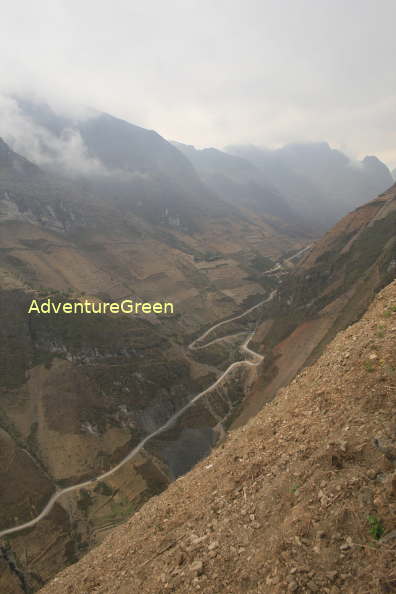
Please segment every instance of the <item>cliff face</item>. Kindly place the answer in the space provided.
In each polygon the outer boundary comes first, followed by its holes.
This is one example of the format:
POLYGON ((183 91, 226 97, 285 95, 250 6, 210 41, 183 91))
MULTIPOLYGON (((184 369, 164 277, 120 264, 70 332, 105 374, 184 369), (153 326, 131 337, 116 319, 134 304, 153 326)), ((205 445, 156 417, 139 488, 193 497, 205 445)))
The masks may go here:
POLYGON ((21 156, 12 151, 2 138, 0 138, 0 171, 2 176, 7 175, 16 175, 20 177, 35 176, 40 174, 39 168, 21 156))
POLYGON ((208 594, 254 592, 273 594, 288 592, 323 592, 334 593, 391 592, 394 587, 395 521, 392 507, 396 496, 395 454, 396 438, 394 418, 396 391, 395 375, 396 305, 396 285, 394 281, 380 293, 361 320, 336 336, 316 363, 304 371, 246 426, 230 433, 224 444, 159 497, 151 499, 129 522, 113 531, 101 546, 91 552, 79 563, 63 572, 41 591, 50 594, 101 592, 111 593, 136 592, 158 594, 169 591, 183 593, 197 590, 208 594))

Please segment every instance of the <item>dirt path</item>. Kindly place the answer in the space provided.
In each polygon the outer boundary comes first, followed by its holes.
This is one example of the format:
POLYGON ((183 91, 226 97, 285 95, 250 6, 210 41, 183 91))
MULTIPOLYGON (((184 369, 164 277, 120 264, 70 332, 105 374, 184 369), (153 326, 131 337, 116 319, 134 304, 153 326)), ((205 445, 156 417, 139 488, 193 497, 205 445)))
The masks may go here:
MULTIPOLYGON (((210 386, 195 396, 183 407, 178 411, 164 424, 147 436, 126 456, 116 465, 111 469, 96 477, 80 483, 61 489, 57 489, 39 515, 29 521, 7 529, 0 531, 0 538, 5 536, 34 526, 41 520, 47 516, 58 499, 63 495, 105 479, 117 471, 143 449, 147 442, 170 428, 178 418, 201 398, 219 386, 226 376, 234 369, 245 365, 254 367, 260 364, 264 357, 251 349, 247 346, 256 331, 247 334, 247 337, 240 347, 240 351, 246 353, 250 358, 232 363, 210 386)), ((272 300, 276 294, 276 290, 271 292, 268 298, 251 307, 239 315, 220 322, 216 324, 206 331, 187 347, 191 350, 198 350, 235 335, 227 335, 223 337, 215 339, 203 345, 196 344, 203 341, 208 335, 219 327, 228 323, 241 319, 262 305, 272 300)))

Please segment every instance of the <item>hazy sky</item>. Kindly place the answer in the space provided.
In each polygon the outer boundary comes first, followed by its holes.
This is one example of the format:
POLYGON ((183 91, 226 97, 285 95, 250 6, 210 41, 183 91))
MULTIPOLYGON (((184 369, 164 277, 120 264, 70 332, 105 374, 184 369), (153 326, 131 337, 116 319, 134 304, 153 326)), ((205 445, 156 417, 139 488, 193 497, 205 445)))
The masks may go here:
POLYGON ((167 138, 202 146, 222 146, 234 143, 251 143, 272 147, 298 140, 327 140, 332 145, 358 157, 374 153, 392 167, 396 167, 396 0, 154 0, 34 0, 14 0, 2 6, 0 29, 0 86, 6 90, 33 91, 64 105, 71 101, 82 102, 157 131, 167 138))

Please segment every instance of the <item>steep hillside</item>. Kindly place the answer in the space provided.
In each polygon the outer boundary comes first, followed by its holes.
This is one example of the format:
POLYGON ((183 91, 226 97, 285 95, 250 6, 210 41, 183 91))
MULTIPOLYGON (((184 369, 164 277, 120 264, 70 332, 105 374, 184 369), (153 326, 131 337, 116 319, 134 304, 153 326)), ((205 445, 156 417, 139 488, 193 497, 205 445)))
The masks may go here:
POLYGON ((168 592, 260 592, 264 593, 305 592, 372 594, 394 591, 396 582, 394 566, 396 522, 394 504, 396 496, 395 451, 396 360, 395 353, 396 327, 396 283, 392 283, 378 295, 362 320, 339 334, 316 363, 302 373, 269 404, 246 427, 231 433, 223 444, 186 476, 176 482, 161 496, 150 500, 128 523, 112 532, 102 545, 87 555, 81 562, 65 571, 43 589, 43 594, 140 592, 150 594, 168 592))
POLYGON ((393 180, 389 169, 375 157, 367 156, 360 162, 354 162, 340 151, 333 149, 326 143, 295 143, 273 151, 252 146, 237 146, 226 149, 232 154, 248 159, 258 167, 270 183, 274 185, 288 201, 291 207, 313 224, 321 224, 324 228, 328 228, 349 211, 364 203, 392 185, 393 180))
POLYGON ((250 296, 263 294, 263 287, 247 278, 260 269, 259 258, 274 260, 283 252, 300 246, 307 241, 304 237, 291 236, 260 218, 248 218, 236 211, 224 212, 225 204, 212 195, 210 207, 204 204, 205 195, 200 196, 190 205, 183 199, 196 228, 192 231, 180 213, 172 214, 171 206, 162 195, 160 212, 154 224, 142 213, 137 212, 148 197, 143 192, 129 195, 113 194, 114 187, 107 177, 102 178, 100 196, 96 191, 96 182, 92 180, 66 180, 44 172, 18 155, 3 143, 0 177, 0 221, 2 225, 0 275, 9 286, 25 286, 36 289, 43 287, 89 294, 106 294, 113 298, 133 294, 148 298, 163 296, 179 303, 178 312, 183 314, 181 322, 193 332, 204 323, 228 313, 250 296), (217 312, 216 300, 223 312, 217 312))
POLYGON ((396 185, 389 191, 346 216, 305 254, 295 269, 288 272, 288 263, 263 273, 267 279, 278 283, 278 290, 275 298, 264 311, 262 321, 258 326, 252 347, 266 357, 255 387, 245 404, 237 424, 241 424, 259 411, 265 403, 271 399, 279 388, 289 382, 302 367, 313 362, 321 353, 325 345, 342 329, 359 318, 367 308, 375 293, 396 277, 396 185))

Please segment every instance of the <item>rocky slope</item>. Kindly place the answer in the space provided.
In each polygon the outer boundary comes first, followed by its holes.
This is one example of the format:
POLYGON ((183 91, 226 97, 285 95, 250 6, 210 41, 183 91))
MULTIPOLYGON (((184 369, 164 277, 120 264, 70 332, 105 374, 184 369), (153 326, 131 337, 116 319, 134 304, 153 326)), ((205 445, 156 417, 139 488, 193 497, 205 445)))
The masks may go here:
POLYGON ((150 594, 169 592, 249 592, 276 593, 293 592, 354 593, 358 594, 393 592, 396 582, 393 563, 396 545, 395 400, 396 283, 392 282, 378 295, 363 318, 337 336, 314 365, 306 369, 245 427, 229 434, 225 442, 187 475, 171 485, 160 497, 152 498, 129 522, 113 531, 101 546, 88 554, 81 562, 65 571, 43 589, 43 594, 140 592, 150 594))

